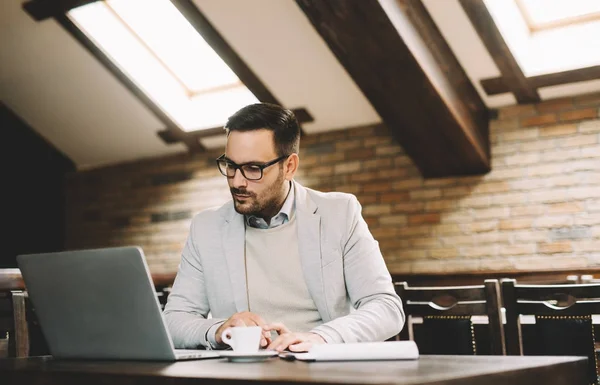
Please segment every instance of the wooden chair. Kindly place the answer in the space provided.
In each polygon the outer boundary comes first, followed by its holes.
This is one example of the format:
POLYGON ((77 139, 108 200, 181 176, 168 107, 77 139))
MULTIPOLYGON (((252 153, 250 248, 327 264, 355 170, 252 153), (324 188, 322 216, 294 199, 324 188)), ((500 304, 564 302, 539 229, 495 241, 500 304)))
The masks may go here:
POLYGON ((161 310, 165 310, 164 309, 168 300, 168 297, 170 293, 171 289, 171 287, 163 287, 161 288, 156 288, 156 295, 158 299, 161 309, 161 310))
POLYGON ((425 335, 431 339, 431 343, 419 343, 418 336, 413 333, 413 337, 423 354, 476 354, 475 339, 471 316, 488 316, 489 342, 490 346, 489 353, 493 355, 505 355, 504 334, 501 316, 500 297, 500 292, 498 280, 488 278, 483 285, 444 287, 409 287, 406 282, 396 283, 396 291, 403 301, 407 322, 400 335, 400 339, 406 340, 410 339, 411 319, 415 317, 423 317, 423 326, 427 323, 431 326, 425 335), (449 339, 461 336, 461 341, 449 339), (457 349, 460 344, 463 348, 457 349))
POLYGON ((501 279, 502 294, 506 315, 506 321, 505 330, 507 353, 511 355, 570 355, 587 356, 589 360, 589 378, 591 383, 598 383, 597 366, 597 356, 595 347, 594 328, 591 315, 600 314, 600 283, 594 284, 571 284, 535 285, 517 284, 515 279, 501 279), (520 320, 521 315, 535 316, 535 325, 528 325, 527 336, 522 331, 522 326, 520 320))
POLYGON ((25 292, 16 290, 10 291, 0 291, 0 339, 2 339, 0 346, 0 357, 25 357, 29 356, 29 337, 27 319, 26 317, 25 292))

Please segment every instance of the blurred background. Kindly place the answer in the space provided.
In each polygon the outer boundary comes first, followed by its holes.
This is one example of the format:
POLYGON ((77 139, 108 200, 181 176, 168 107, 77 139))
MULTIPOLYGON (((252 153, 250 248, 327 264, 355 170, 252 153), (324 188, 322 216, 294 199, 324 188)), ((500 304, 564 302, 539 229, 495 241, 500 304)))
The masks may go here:
POLYGON ((363 207, 363 214, 380 246, 389 269, 395 277, 422 282, 443 277, 448 282, 482 281, 482 277, 593 274, 600 266, 600 16, 599 0, 366 0, 362 1, 264 0, 4 0, 0 2, 0 165, 3 204, 0 267, 16 267, 15 256, 22 253, 127 245, 142 246, 153 274, 175 274, 191 218, 201 210, 230 200, 226 179, 220 175, 213 160, 223 152, 225 138, 222 126, 229 115, 248 103, 272 102, 294 110, 303 128, 298 181, 317 190, 355 193, 363 207))

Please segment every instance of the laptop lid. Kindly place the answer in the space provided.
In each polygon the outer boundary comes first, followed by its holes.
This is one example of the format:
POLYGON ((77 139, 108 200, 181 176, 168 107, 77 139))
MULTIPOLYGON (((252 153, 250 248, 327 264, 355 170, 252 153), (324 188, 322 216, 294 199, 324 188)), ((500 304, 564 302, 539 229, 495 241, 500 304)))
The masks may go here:
POLYGON ((96 359, 175 360, 173 345, 158 303, 150 273, 141 249, 137 247, 114 248, 22 255, 16 257, 27 289, 52 355, 58 358, 96 359))

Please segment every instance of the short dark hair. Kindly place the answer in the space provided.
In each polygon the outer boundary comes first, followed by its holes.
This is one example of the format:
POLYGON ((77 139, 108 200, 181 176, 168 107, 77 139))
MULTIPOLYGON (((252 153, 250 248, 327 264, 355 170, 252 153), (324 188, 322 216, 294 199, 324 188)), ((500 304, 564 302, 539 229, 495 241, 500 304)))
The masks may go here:
POLYGON ((233 131, 249 131, 261 129, 267 129, 273 132, 275 149, 278 156, 283 156, 298 153, 299 149, 300 135, 300 128, 298 122, 294 113, 290 110, 274 104, 266 103, 256 103, 244 107, 232 115, 228 120, 225 129, 228 135, 233 131))

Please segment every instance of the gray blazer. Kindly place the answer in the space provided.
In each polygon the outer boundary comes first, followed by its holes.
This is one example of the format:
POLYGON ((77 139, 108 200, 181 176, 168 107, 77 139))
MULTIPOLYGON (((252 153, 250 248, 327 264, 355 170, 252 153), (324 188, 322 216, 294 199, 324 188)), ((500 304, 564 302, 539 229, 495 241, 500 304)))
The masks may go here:
MULTIPOLYGON (((294 181, 299 251, 303 275, 310 293, 324 323, 311 331, 321 335, 330 343, 382 341, 399 333, 405 321, 401 300, 397 295, 377 242, 371 234, 361 214, 361 206, 353 195, 342 193, 324 193, 306 188, 294 181)), ((232 200, 219 208, 205 210, 194 217, 175 281, 164 312, 176 348, 192 348, 207 344, 206 334, 210 327, 228 318, 235 313, 248 310, 244 259, 245 238, 244 217, 236 212, 232 200), (207 319, 209 311, 213 318, 207 319)))

